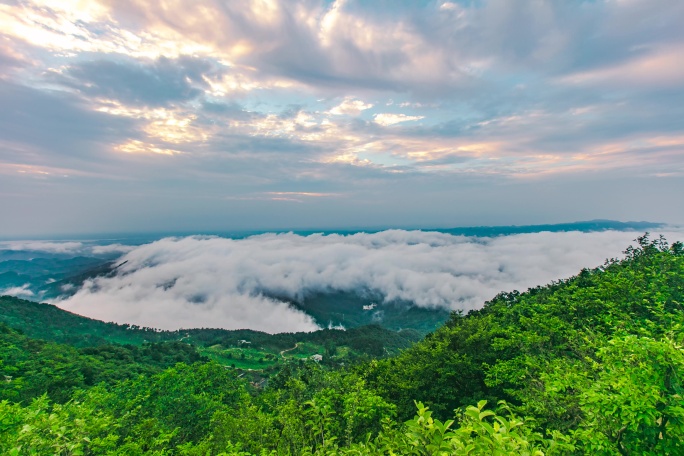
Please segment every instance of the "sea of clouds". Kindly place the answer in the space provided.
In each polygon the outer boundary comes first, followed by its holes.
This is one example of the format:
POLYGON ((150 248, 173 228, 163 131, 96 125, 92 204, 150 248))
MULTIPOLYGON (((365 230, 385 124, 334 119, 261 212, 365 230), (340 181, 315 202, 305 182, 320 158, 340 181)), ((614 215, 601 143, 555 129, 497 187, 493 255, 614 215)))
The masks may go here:
POLYGON ((119 243, 105 244, 101 245, 92 243, 77 241, 43 241, 39 240, 33 241, 28 241, 18 240, 16 241, 0 241, 0 260, 2 257, 2 251, 11 252, 38 252, 62 255, 91 255, 96 256, 125 253, 135 249, 135 246, 127 245, 119 243))
MULTIPOLYGON (((398 300, 411 301, 418 306, 468 310, 478 308, 501 291, 522 290, 577 274, 582 268, 600 266, 607 258, 620 257, 639 233, 611 231, 587 233, 575 232, 521 234, 489 238, 464 237, 435 232, 389 230, 372 234, 328 235, 264 234, 243 239, 197 236, 164 239, 134 248, 122 256, 115 275, 88 280, 76 294, 55 304, 67 310, 99 319, 169 329, 197 327, 248 328, 272 332, 306 331, 318 329, 316 323, 306 314, 275 298, 298 300, 315 293, 369 291, 381 294, 386 301, 398 300)), ((664 233, 669 241, 684 240, 684 234, 680 230, 664 233)))

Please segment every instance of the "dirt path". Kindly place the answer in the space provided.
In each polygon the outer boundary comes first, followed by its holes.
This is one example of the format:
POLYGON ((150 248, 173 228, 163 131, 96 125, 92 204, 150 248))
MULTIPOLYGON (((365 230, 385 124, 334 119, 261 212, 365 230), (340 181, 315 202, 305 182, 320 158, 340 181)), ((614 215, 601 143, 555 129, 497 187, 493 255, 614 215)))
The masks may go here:
POLYGON ((290 351, 295 350, 300 344, 301 343, 296 343, 295 346, 289 349, 284 350, 280 352, 281 357, 284 358, 286 358, 285 357, 284 353, 290 351))

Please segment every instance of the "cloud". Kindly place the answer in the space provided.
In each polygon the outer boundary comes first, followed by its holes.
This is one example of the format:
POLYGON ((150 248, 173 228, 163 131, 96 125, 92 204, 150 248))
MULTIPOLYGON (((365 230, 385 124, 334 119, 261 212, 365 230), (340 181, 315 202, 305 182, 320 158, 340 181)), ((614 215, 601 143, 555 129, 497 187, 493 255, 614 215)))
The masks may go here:
POLYGON ((52 163, 55 154, 61 157, 54 165, 66 168, 67 164, 76 166, 80 169, 92 167, 93 161, 96 165, 101 163, 94 158, 106 151, 108 143, 115 142, 119 138, 133 134, 135 124, 130 120, 99 112, 93 112, 84 101, 62 91, 34 89, 0 79, 0 104, 6 108, 0 110, 0 136, 4 147, 0 147, 0 160, 16 163, 46 165, 52 163), (86 158, 87 163, 74 163, 73 158, 86 158))
POLYGON ((153 61, 143 62, 128 59, 122 60, 107 60, 103 59, 78 62, 67 68, 64 74, 54 74, 54 79, 70 87, 92 96, 119 101, 129 105, 163 106, 173 102, 180 102, 193 100, 210 88, 205 79, 219 77, 222 71, 220 64, 204 59, 183 56, 175 59, 161 57, 153 61))
POLYGON ((94 245, 78 241, 48 241, 26 240, 19 240, 17 241, 0 241, 0 251, 4 250, 15 252, 33 252, 53 254, 87 255, 111 257, 114 254, 121 254, 129 252, 135 249, 135 246, 125 245, 118 243, 112 244, 94 245))
POLYGON ((608 86, 634 87, 652 87, 656 88, 673 87, 679 87, 684 79, 684 43, 663 49, 654 49, 644 55, 638 54, 630 60, 622 62, 615 66, 601 67, 587 71, 580 72, 563 77, 560 81, 567 84, 608 86))
POLYGON ((25 67, 27 63, 21 53, 14 50, 9 46, 5 47, 1 35, 0 37, 0 70, 2 70, 0 78, 5 77, 11 71, 20 68, 25 67))
MULTIPOLYGON (((660 0, 539 2, 532 0, 499 0, 378 3, 357 1, 204 1, 201 8, 188 0, 159 3, 140 0, 23 0, 0 3, 0 120, 0 195, 0 212, 14 214, 0 226, 0 235, 23 236, 109 229, 110 225, 124 231, 165 229, 171 219, 191 229, 230 227, 364 226, 368 219, 381 226, 417 226, 416 219, 450 224, 555 222, 567 220, 567 207, 581 218, 631 218, 633 205, 604 195, 622 196, 624 187, 646 200, 663 201, 683 192, 684 160, 681 120, 684 116, 683 38, 684 2, 660 0), (272 220, 262 215, 272 210, 259 195, 283 189, 305 192, 356 193, 357 198, 337 198, 321 209, 309 197, 272 220), (523 215, 514 214, 509 203, 530 195, 542 198, 561 176, 569 178, 559 200, 527 206, 523 215), (589 185, 605 197, 580 202, 574 195, 589 185), (459 210, 445 211, 443 204, 462 197, 472 201, 485 194, 487 201, 449 205, 459 210), (508 184, 525 180, 544 187, 529 193, 508 184), (240 204, 251 197, 255 204, 240 204)), ((664 202, 658 205, 639 205, 640 217, 682 222, 684 207, 664 202)))
MULTIPOLYGON (((91 317, 169 329, 195 327, 251 328, 271 332, 310 330, 315 328, 311 319, 276 298, 300 301, 313 294, 336 292, 374 292, 382 295, 385 301, 410 301, 419 306, 466 310, 478 308, 501 291, 522 290, 576 274, 581 268, 601 265, 606 258, 619 256, 638 234, 632 232, 548 233, 523 234, 493 238, 471 238, 435 232, 391 230, 372 234, 326 235, 265 234, 238 240, 214 237, 168 238, 136 248, 122 257, 116 276, 90 280, 74 296, 58 303, 62 308, 91 317)), ((684 232, 667 233, 670 241, 684 239, 684 232)))
POLYGON ((0 296, 14 296, 19 298, 28 299, 34 297, 34 293, 29 288, 31 284, 24 284, 23 286, 17 287, 11 287, 3 289, 0 289, 0 296))
POLYGON ((104 255, 116 253, 127 253, 135 249, 135 246, 119 244, 113 244, 92 246, 90 249, 93 255, 104 255))
POLYGON ((23 251, 33 251, 55 253, 73 253, 82 250, 84 246, 81 242, 70 241, 64 242, 42 241, 2 241, 0 244, 0 250, 23 251))
POLYGON ((363 111, 371 108, 375 105, 368 103, 366 103, 361 100, 355 99, 352 97, 346 97, 340 104, 330 109, 329 113, 336 115, 348 115, 355 116, 359 115, 363 111))
POLYGON ((382 113, 374 115, 374 121, 380 125, 384 126, 388 126, 403 122, 410 121, 419 120, 424 118, 424 116, 410 116, 403 114, 382 113))

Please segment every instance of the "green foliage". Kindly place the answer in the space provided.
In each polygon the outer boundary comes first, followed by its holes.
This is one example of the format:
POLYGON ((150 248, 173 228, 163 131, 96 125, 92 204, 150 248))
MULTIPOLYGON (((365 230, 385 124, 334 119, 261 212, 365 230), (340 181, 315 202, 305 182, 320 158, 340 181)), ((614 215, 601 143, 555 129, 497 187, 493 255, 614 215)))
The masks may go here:
POLYGON ((64 345, 29 338, 0 323, 0 376, 4 381, 0 382, 0 398, 16 401, 27 401, 45 394, 57 402, 66 402, 77 389, 93 386, 102 382, 108 383, 144 375, 151 375, 179 362, 189 362, 206 361, 191 347, 186 344, 171 342, 147 344, 140 347, 132 346, 104 346, 80 349, 64 345))
POLYGON ((580 382, 574 380, 572 376, 557 373, 545 376, 547 389, 553 394, 564 396, 568 389, 574 388, 582 418, 572 437, 585 453, 598 455, 625 454, 653 455, 658 454, 684 454, 684 349, 670 338, 659 341, 644 337, 626 336, 612 340, 598 351, 597 360, 588 371, 578 374, 584 377, 580 382))
POLYGON ((73 402, 62 405, 56 404, 51 406, 46 396, 42 396, 26 407, 10 404, 6 401, 0 402, 0 422, 2 426, 0 437, 0 450, 7 455, 41 455, 46 454, 67 455, 106 454, 115 450, 118 438, 115 431, 118 425, 112 416, 103 412, 96 406, 73 402))
MULTIPOLYGON (((364 367, 366 379, 386 398, 393 398, 398 407, 399 418, 408 419, 412 413, 414 399, 427 403, 439 417, 447 417, 451 410, 482 400, 505 399, 515 405, 527 402, 536 394, 540 375, 560 360, 583 370, 586 358, 595 358, 597 351, 616 335, 635 334, 659 339, 677 325, 684 325, 684 255, 676 248, 670 249, 662 238, 652 241, 645 236, 638 239, 639 245, 626 250, 627 257, 623 261, 612 260, 595 270, 583 270, 578 276, 543 287, 532 288, 525 293, 513 292, 500 294, 481 309, 464 316, 457 313, 441 328, 398 356, 380 361, 364 367)), ((552 411, 546 410, 541 418, 545 423, 564 431, 572 426, 574 417, 553 416, 552 411)))
POLYGON ((146 342, 157 342, 169 340, 178 340, 181 336, 178 332, 160 331, 150 328, 142 328, 137 326, 108 323, 80 316, 63 310, 53 305, 37 303, 8 296, 0 296, 0 321, 12 327, 21 331, 29 337, 63 343, 78 347, 95 346, 114 343, 140 345, 146 342))
MULTIPOLYGON (((476 406, 468 406, 462 414, 458 429, 450 430, 455 421, 441 422, 432 418, 430 412, 421 403, 417 403, 418 415, 412 420, 408 422, 406 435, 410 444, 417 449, 417 454, 453 454, 508 455, 512 454, 540 456, 544 454, 543 449, 552 445, 552 441, 545 441, 540 434, 533 432, 530 425, 505 408, 505 403, 501 403, 509 417, 501 416, 490 410, 484 410, 487 401, 480 401, 476 406)), ((555 441, 552 446, 557 446, 555 441)))
POLYGON ((333 443, 319 449, 315 454, 436 456, 458 455, 506 456, 511 455, 542 456, 546 454, 562 454, 574 449, 568 438, 558 433, 546 438, 534 430, 530 420, 519 419, 503 401, 499 404, 503 414, 484 409, 487 401, 481 401, 475 406, 469 406, 454 419, 443 422, 433 417, 431 411, 420 402, 416 403, 417 415, 399 427, 386 420, 384 428, 376 438, 343 447, 339 447, 333 443))

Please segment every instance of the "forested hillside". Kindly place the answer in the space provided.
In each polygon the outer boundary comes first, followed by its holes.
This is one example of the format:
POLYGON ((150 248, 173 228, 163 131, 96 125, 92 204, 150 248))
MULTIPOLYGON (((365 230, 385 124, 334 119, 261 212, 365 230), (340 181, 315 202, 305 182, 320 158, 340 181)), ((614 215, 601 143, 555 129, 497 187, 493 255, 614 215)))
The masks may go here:
MULTIPOLYGON (((575 277, 523 292, 502 293, 478 311, 452 315, 445 325, 397 355, 371 360, 372 349, 361 350, 386 334, 374 326, 361 332, 317 333, 280 339, 256 335, 248 342, 278 355, 266 382, 250 383, 245 371, 227 361, 247 333, 189 332, 120 346, 119 335, 138 334, 136 329, 101 331, 90 341, 77 331, 34 328, 21 316, 23 302, 13 301, 3 309, 5 325, 0 328, 1 375, 0 444, 1 454, 239 455, 262 454, 388 454, 400 455, 495 454, 684 455, 684 247, 642 236, 621 260, 610 260, 597 269, 582 271, 575 277), (362 354, 343 363, 319 363, 291 358, 288 349, 300 349, 299 344, 320 344, 331 358, 357 345, 362 354)), ((56 310, 38 305, 29 312, 51 314, 56 310)), ((80 326, 62 314, 65 328, 80 326)), ((166 333, 148 332, 158 338, 166 333)))
POLYGON ((325 354, 324 362, 342 362, 394 354, 421 339, 424 333, 411 329, 395 331, 376 325, 369 325, 347 329, 324 329, 312 332, 270 334, 252 330, 231 330, 206 328, 166 331, 126 324, 107 323, 71 313, 52 305, 38 303, 7 296, 0 296, 0 321, 32 338, 67 344, 76 347, 94 347, 111 344, 141 346, 146 344, 175 341, 190 344, 207 356, 229 364, 236 363, 249 368, 261 368, 274 365, 276 360, 285 357, 279 353, 285 350, 289 355, 306 358, 316 353, 325 354))

